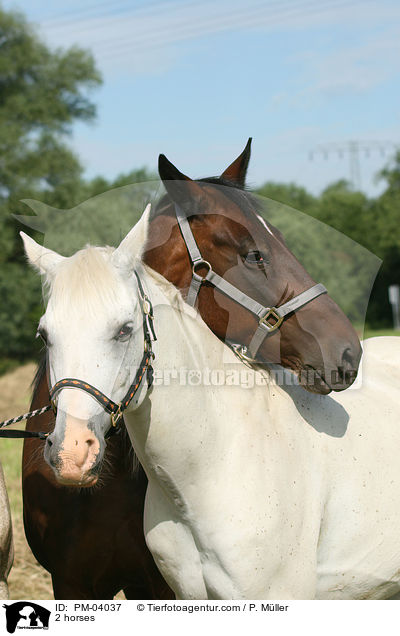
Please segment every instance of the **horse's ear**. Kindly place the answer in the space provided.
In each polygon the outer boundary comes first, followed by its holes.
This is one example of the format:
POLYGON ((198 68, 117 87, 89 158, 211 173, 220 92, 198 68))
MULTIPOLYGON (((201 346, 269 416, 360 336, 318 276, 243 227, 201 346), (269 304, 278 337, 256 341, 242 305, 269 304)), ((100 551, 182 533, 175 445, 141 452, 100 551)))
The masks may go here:
POLYGON ((251 153, 251 146, 252 138, 250 137, 243 151, 226 169, 221 176, 222 179, 233 182, 243 188, 245 185, 246 175, 251 153))
POLYGON ((178 204, 186 212, 192 211, 194 214, 204 198, 203 190, 198 183, 182 173, 167 159, 165 155, 160 153, 158 167, 160 177, 169 195, 173 202, 178 204))
POLYGON ((141 258, 147 240, 150 214, 151 204, 148 204, 145 209, 141 217, 134 227, 129 232, 121 242, 113 255, 113 259, 129 267, 134 263, 135 259, 141 258))
POLYGON ((58 264, 66 258, 55 252, 42 246, 29 236, 21 231, 20 235, 23 241, 26 255, 29 262, 39 273, 47 276, 51 276, 58 264))

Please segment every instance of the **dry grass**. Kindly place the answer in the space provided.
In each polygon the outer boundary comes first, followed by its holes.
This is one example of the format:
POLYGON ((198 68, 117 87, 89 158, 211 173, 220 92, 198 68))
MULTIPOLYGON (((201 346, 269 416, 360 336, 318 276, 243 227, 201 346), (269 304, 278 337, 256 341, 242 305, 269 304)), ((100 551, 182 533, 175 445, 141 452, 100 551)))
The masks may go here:
POLYGON ((54 598, 52 589, 51 578, 48 572, 41 567, 34 557, 26 541, 22 521, 22 508, 18 514, 13 514, 14 550, 14 564, 8 580, 11 599, 21 599, 42 600, 54 598))

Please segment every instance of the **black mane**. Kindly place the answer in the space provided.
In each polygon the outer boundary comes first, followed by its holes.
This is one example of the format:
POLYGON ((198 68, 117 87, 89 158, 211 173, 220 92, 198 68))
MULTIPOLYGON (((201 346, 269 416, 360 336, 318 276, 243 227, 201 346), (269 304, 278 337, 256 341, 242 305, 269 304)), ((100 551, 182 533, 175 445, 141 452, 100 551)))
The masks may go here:
MULTIPOLYGON (((260 204, 255 196, 251 192, 241 185, 235 182, 219 177, 209 177, 195 180, 198 185, 206 184, 224 188, 224 195, 240 208, 246 216, 250 217, 260 212, 261 208, 260 204)), ((150 216, 151 220, 162 214, 175 215, 175 213, 170 196, 166 192, 152 209, 150 216)), ((194 210, 194 214, 197 212, 194 210)))

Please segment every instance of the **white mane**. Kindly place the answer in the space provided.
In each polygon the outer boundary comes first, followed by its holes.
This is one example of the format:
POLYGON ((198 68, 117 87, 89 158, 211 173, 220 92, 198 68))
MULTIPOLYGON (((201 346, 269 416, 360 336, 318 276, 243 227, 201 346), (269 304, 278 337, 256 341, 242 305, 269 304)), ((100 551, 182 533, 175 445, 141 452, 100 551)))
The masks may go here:
POLYGON ((62 312, 65 307, 78 309, 85 305, 91 313, 98 313, 107 305, 116 301, 117 297, 117 288, 121 281, 118 271, 111 263, 111 258, 114 248, 87 246, 72 256, 64 260, 58 265, 54 276, 47 278, 46 282, 49 287, 51 300, 62 312))
POLYGON ((161 290, 166 297, 171 306, 183 313, 194 316, 198 314, 197 310, 188 305, 184 300, 178 288, 177 288, 163 276, 147 265, 141 262, 141 264, 146 273, 152 278, 154 282, 161 290))

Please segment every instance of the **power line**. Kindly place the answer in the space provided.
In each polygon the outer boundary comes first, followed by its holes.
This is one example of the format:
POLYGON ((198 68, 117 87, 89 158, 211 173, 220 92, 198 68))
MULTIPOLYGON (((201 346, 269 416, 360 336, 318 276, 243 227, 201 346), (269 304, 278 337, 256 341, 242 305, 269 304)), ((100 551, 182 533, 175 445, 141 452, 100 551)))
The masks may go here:
MULTIPOLYGON (((288 18, 316 15, 331 10, 337 10, 358 4, 363 0, 335 0, 328 2, 285 0, 272 0, 268 2, 264 1, 250 4, 246 7, 230 5, 229 14, 218 12, 218 4, 209 4, 211 13, 203 18, 191 15, 184 16, 179 22, 166 22, 165 26, 145 30, 137 37, 117 37, 89 41, 86 45, 94 50, 95 55, 111 60, 146 49, 159 49, 169 44, 224 31, 229 31, 236 27, 250 29, 266 23, 275 23, 288 18)), ((145 4, 133 7, 125 2, 117 4, 119 12, 111 11, 107 12, 108 7, 115 9, 116 4, 108 1, 84 8, 80 11, 72 10, 61 15, 79 15, 83 12, 103 8, 104 25, 111 30, 116 28, 121 21, 126 22, 135 16, 150 17, 154 12, 163 13, 167 10, 174 15, 172 8, 179 7, 184 15, 188 7, 195 5, 202 6, 198 0, 188 0, 184 2, 177 0, 151 0, 145 4)), ((51 31, 73 31, 74 36, 78 33, 93 33, 93 20, 102 16, 98 13, 88 16, 80 21, 75 19, 59 20, 54 19, 51 31)), ((44 23, 49 27, 51 22, 44 23)))
MULTIPOLYGON (((93 29, 89 22, 101 17, 108 18, 108 24, 117 21, 125 20, 138 14, 145 16, 156 11, 161 12, 170 11, 175 7, 180 8, 183 13, 190 6, 197 5, 201 7, 205 5, 197 0, 188 0, 184 2, 180 0, 151 0, 148 2, 132 8, 132 4, 120 6, 120 11, 112 11, 99 13, 85 17, 75 19, 61 20, 54 19, 50 21, 44 21, 43 26, 56 30, 68 30, 68 25, 73 26, 74 35, 78 32, 87 31, 93 29), (124 19, 122 14, 126 14, 124 19)), ((268 2, 264 0, 255 4, 251 3, 246 6, 229 6, 229 14, 226 14, 226 6, 223 13, 218 14, 218 5, 210 2, 208 4, 210 8, 210 14, 206 17, 212 21, 219 18, 229 19, 233 16, 238 15, 238 16, 251 14, 257 11, 267 12, 275 7, 282 9, 282 5, 288 5, 288 8, 296 8, 293 0, 285 2, 279 2, 279 0, 272 0, 268 2), (217 16, 213 10, 217 8, 217 16)), ((115 4, 111 3, 110 7, 115 8, 115 4)), ((316 3, 323 8, 323 3, 316 3)), ((328 8, 336 8, 334 4, 328 8)), ((79 11, 74 14, 79 16, 79 11)), ((106 2, 107 7, 110 3, 106 2)), ((355 4, 354 1, 349 4, 355 4)))
POLYGON ((120 2, 108 0, 96 3, 76 9, 72 9, 56 14, 47 18, 45 17, 40 20, 47 25, 57 29, 57 25, 63 26, 70 23, 74 23, 82 19, 92 19, 104 15, 117 15, 129 11, 134 12, 144 10, 148 7, 154 5, 158 5, 161 9, 161 5, 180 4, 185 0, 144 0, 136 7, 131 0, 120 2))
MULTIPOLYGON (((265 15, 266 11, 265 2, 260 2, 255 5, 245 8, 240 8, 230 12, 228 16, 224 14, 216 14, 199 19, 194 24, 191 16, 185 17, 179 22, 172 25, 169 24, 147 32, 133 42, 131 37, 119 39, 116 43, 115 38, 101 41, 101 47, 115 44, 119 47, 125 44, 132 45, 132 43, 140 45, 150 40, 154 40, 166 33, 173 38, 180 33, 190 33, 190 37, 194 37, 198 33, 204 30, 213 25, 216 29, 222 24, 226 29, 237 24, 243 25, 246 17, 251 20, 258 19, 260 15, 265 15), (169 26, 173 26, 173 31, 169 32, 169 26)), ((277 0, 268 4, 280 6, 284 4, 289 6, 293 5, 293 0, 286 0, 286 3, 277 0)), ((194 2, 186 3, 185 8, 189 5, 198 4, 198 1, 194 2)), ((311 0, 314 4, 318 4, 317 0, 311 0)), ((298 0, 303 5, 305 0, 298 0)))
POLYGON ((248 8, 239 12, 232 13, 228 16, 213 16, 193 23, 192 19, 187 19, 176 25, 170 31, 165 27, 148 31, 139 38, 121 38, 117 41, 113 39, 93 42, 91 46, 101 46, 101 53, 109 52, 108 60, 130 52, 134 52, 144 45, 148 48, 156 49, 171 43, 193 38, 212 33, 229 30, 237 26, 241 28, 248 28, 255 27, 261 24, 263 19, 275 22, 291 17, 314 15, 332 9, 344 8, 358 3, 357 1, 341 0, 335 0, 324 6, 320 2, 313 0, 306 2, 302 0, 294 5, 293 0, 284 4, 282 12, 282 2, 273 2, 277 10, 271 12, 263 6, 256 10, 248 8))
MULTIPOLYGON (((196 4, 200 7, 205 5, 199 0, 150 0, 138 6, 132 6, 132 2, 124 3, 116 7, 114 3, 108 1, 103 4, 110 7, 111 11, 103 10, 95 13, 91 15, 85 16, 86 10, 70 12, 76 16, 65 20, 60 17, 46 20, 42 22, 53 29, 62 29, 70 24, 75 25, 81 21, 88 21, 103 17, 108 18, 111 20, 120 18, 124 13, 133 16, 139 13, 146 14, 156 11, 161 12, 171 11, 174 7, 179 8, 183 11, 189 6, 196 4)), ((212 10, 217 7, 212 1, 207 2, 212 10)), ((265 6, 271 2, 267 2, 263 0, 257 3, 265 6)), ((229 4, 229 12, 231 13, 234 8, 229 4)), ((91 5, 94 11, 97 9, 96 5, 91 5)), ((271 0, 274 5, 278 0, 271 0)), ((247 10, 251 9, 251 5, 246 7, 247 10)))
POLYGON ((331 142, 317 145, 313 150, 309 151, 309 159, 312 161, 316 155, 318 157, 322 156, 327 161, 332 154, 337 154, 341 159, 348 155, 350 180, 355 190, 361 190, 361 176, 360 161, 362 154, 366 158, 370 157, 371 153, 375 152, 379 152, 382 157, 386 155, 386 151, 394 151, 397 146, 394 142, 383 140, 362 141, 356 140, 350 140, 343 142, 331 142))
MULTIPOLYGON (((54 33, 54 31, 59 32, 58 37, 65 33, 72 32, 75 37, 78 34, 93 33, 93 29, 99 26, 99 23, 94 25, 94 21, 101 19, 105 26, 111 31, 120 23, 125 24, 131 18, 139 17, 142 18, 149 18, 156 12, 157 18, 161 17, 163 13, 168 12, 172 13, 174 8, 179 10, 183 3, 179 0, 164 1, 156 0, 149 2, 144 6, 137 7, 135 10, 131 8, 125 12, 94 15, 86 18, 70 20, 65 23, 61 22, 57 25, 52 26, 49 22, 44 22, 40 25, 54 33), (124 17, 121 16, 125 13, 124 17)), ((185 0, 183 7, 185 10, 195 5, 199 5, 199 0, 185 0)), ((118 41, 118 36, 111 38, 113 42, 118 41)), ((104 44, 104 41, 99 40, 94 44, 104 44)), ((93 46, 93 42, 89 42, 86 46, 93 46)))

